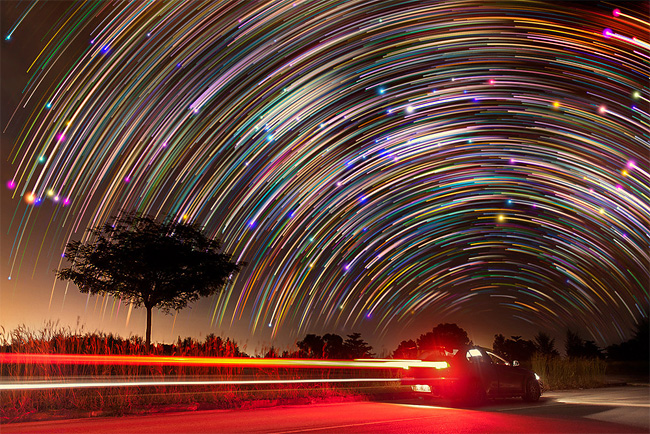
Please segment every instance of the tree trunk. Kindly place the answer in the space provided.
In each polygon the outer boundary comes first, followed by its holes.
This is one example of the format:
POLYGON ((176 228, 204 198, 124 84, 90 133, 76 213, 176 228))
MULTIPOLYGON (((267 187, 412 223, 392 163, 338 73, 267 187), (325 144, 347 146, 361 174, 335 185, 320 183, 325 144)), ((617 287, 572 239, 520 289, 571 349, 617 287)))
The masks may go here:
POLYGON ((151 336, 151 328, 152 310, 152 306, 146 306, 145 305, 147 314, 146 335, 146 350, 148 354, 150 352, 151 336))

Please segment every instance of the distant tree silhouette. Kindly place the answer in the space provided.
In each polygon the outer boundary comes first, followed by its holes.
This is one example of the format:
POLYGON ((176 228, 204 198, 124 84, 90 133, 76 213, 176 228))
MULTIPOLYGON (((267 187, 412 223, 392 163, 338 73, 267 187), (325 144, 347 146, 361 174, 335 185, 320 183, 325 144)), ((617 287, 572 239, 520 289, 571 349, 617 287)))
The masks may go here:
POLYGON ((580 337, 578 333, 568 329, 566 335, 565 349, 567 357, 574 358, 602 358, 604 357, 602 349, 597 346, 594 341, 586 341, 580 337))
POLYGON ((323 354, 325 358, 330 359, 342 359, 346 357, 345 351, 344 342, 342 337, 336 334, 328 334, 323 335, 324 347, 323 354))
POLYGON ((303 340, 297 342, 296 345, 299 349, 299 357, 306 358, 323 358, 323 353, 325 342, 322 337, 314 334, 307 334, 303 340))
POLYGON ((150 349, 152 308, 156 307, 167 313, 171 310, 179 310, 201 297, 208 296, 222 289, 230 277, 237 273, 244 264, 231 262, 231 255, 220 252, 220 242, 207 237, 197 225, 170 220, 158 221, 150 217, 131 213, 113 218, 113 222, 90 229, 91 242, 72 241, 66 245, 65 258, 73 265, 57 271, 57 278, 64 280, 69 280, 76 284, 81 292, 102 295, 109 295, 136 306, 144 306, 147 312, 146 345, 150 349))
POLYGON ((648 361, 650 358, 650 350, 649 346, 650 340, 650 326, 648 318, 642 318, 635 326, 634 336, 630 339, 619 344, 615 344, 607 347, 607 354, 609 359, 621 361, 648 361))
POLYGON ((342 337, 338 335, 329 333, 322 336, 311 334, 307 334, 302 340, 295 342, 299 350, 295 353, 285 352, 282 357, 316 358, 339 359, 369 358, 375 356, 372 352, 372 347, 365 342, 361 337, 360 333, 352 333, 344 342, 342 337))
POLYGON ((566 333, 565 346, 565 350, 567 357, 581 357, 582 355, 583 339, 579 335, 579 334, 569 329, 568 329, 566 333))
POLYGON ((543 331, 539 331, 534 337, 533 342, 536 352, 541 355, 549 357, 558 357, 559 353, 555 347, 555 339, 543 331))
POLYGON ((392 357, 398 359, 414 359, 418 357, 418 350, 416 342, 412 340, 404 340, 406 341, 401 341, 396 350, 393 352, 392 357))
POLYGON ((471 343, 466 331, 454 323, 441 323, 432 329, 432 331, 421 335, 417 340, 417 346, 419 351, 425 351, 440 346, 451 348, 458 348, 466 345, 470 345, 471 343))
POLYGON ((495 353, 503 357, 504 357, 508 358, 507 354, 507 350, 505 342, 505 336, 502 334, 496 334, 494 337, 492 348, 495 353))
POLYGON ((588 358, 604 358, 604 354, 602 349, 596 345, 595 341, 590 340, 584 342, 583 349, 583 357, 588 358))
POLYGON ((496 334, 493 344, 493 349, 495 353, 511 361, 517 360, 518 361, 529 361, 536 350, 536 348, 533 342, 529 340, 525 340, 520 336, 513 336, 509 339, 507 339, 501 334, 496 334))
POLYGON ((360 358, 370 358, 374 356, 374 353, 372 353, 372 347, 363 340, 360 333, 353 333, 348 335, 344 343, 344 346, 346 353, 347 358, 355 359, 360 358))

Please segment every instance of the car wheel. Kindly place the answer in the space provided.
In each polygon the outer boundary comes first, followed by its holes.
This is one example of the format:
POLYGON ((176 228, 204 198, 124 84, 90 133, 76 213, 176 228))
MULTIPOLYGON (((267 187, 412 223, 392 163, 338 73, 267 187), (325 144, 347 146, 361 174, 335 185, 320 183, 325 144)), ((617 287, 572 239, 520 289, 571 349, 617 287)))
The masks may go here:
POLYGON ((528 378, 526 381, 524 393, 522 397, 525 402, 537 402, 541 395, 541 390, 538 381, 532 378, 528 378))
POLYGON ((478 406, 482 404, 486 401, 486 393, 484 388, 481 382, 477 379, 473 379, 468 383, 463 400, 464 404, 471 407, 478 406))

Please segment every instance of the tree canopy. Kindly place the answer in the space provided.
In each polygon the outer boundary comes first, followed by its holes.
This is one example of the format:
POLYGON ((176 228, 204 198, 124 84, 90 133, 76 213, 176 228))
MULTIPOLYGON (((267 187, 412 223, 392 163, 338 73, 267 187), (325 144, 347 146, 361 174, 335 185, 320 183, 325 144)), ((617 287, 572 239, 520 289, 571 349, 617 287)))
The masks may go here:
POLYGON ((325 344, 322 337, 318 335, 312 334, 307 334, 303 340, 297 342, 296 345, 298 348, 300 357, 309 358, 323 358, 323 351, 325 344))
POLYGON ((473 344, 466 331, 454 323, 440 323, 430 331, 419 336, 416 341, 411 340, 403 340, 393 352, 392 358, 400 358, 413 359, 421 356, 421 353, 431 350, 437 347, 445 347, 451 349, 473 344))
POLYGON ((559 357, 559 353, 555 347, 555 338, 553 338, 548 334, 540 330, 537 335, 534 336, 533 344, 537 353, 540 355, 548 357, 559 357))
POLYGON ((648 318, 642 318, 636 324, 634 332, 634 336, 630 339, 619 344, 615 344, 608 347, 607 350, 608 357, 613 360, 624 360, 647 361, 650 359, 650 327, 648 318))
POLYGON ((432 329, 432 331, 422 335, 417 340, 417 346, 420 351, 428 350, 440 346, 450 348, 460 348, 471 343, 466 331, 454 323, 441 323, 432 329))
POLYGON ((375 353, 372 353, 372 347, 366 341, 362 339, 360 333, 353 333, 348 335, 343 345, 346 352, 349 358, 355 359, 360 358, 369 358, 374 357, 375 353))
POLYGON ((194 224, 170 220, 158 221, 151 217, 132 213, 113 218, 112 222, 90 229, 90 242, 73 241, 67 244, 64 256, 73 265, 57 271, 57 278, 74 282, 82 293, 110 295, 137 306, 144 306, 147 311, 147 328, 146 341, 148 347, 151 340, 151 310, 155 307, 167 313, 171 310, 180 310, 192 302, 221 290, 228 280, 239 271, 244 264, 232 262, 229 254, 220 252, 220 242, 207 237, 199 226, 194 224))
MULTIPOLYGON (((332 334, 328 333, 323 336, 312 334, 307 334, 303 340, 295 342, 299 351, 292 356, 303 358, 330 359, 344 359, 367 358, 373 357, 372 348, 366 341, 362 339, 360 333, 353 333, 347 336, 345 342, 342 337, 336 334, 332 334)), ((287 357, 292 355, 287 352, 287 357)))
POLYGON ((589 341, 582 339, 578 333, 568 329, 566 332, 565 351, 568 358, 604 358, 603 350, 599 348, 594 341, 589 341))
POLYGON ((396 350, 395 349, 392 355, 392 358, 399 359, 416 359, 418 356, 418 350, 417 345, 415 341, 411 339, 401 341, 396 350))
POLYGON ((516 360, 520 362, 530 360, 537 349, 535 343, 529 340, 522 339, 522 336, 511 336, 511 339, 507 339, 501 334, 497 334, 494 339, 493 346, 494 352, 510 361, 516 360))

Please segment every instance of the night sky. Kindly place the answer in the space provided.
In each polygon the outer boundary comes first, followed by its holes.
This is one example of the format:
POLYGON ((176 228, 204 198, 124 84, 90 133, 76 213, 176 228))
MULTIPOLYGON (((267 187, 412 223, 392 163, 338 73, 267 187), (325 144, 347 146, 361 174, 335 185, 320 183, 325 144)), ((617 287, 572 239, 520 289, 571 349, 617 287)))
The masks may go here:
POLYGON ((394 349, 401 339, 415 338, 441 322, 456 322, 478 343, 491 346, 494 333, 530 337, 542 329, 561 339, 568 326, 602 346, 628 339, 636 320, 648 316, 650 213, 649 2, 325 1, 230 2, 145 0, 133 2, 1 2, 2 156, 2 239, 0 323, 7 331, 23 323, 38 330, 49 319, 74 328, 144 336, 144 313, 107 297, 88 297, 71 284, 56 282, 53 270, 69 264, 61 257, 67 241, 85 239, 86 230, 124 209, 199 223, 246 267, 221 295, 202 299, 176 315, 154 314, 152 340, 169 342, 179 335, 201 337, 214 332, 235 338, 251 352, 271 342, 285 346, 309 333, 361 333, 378 351, 394 349))

